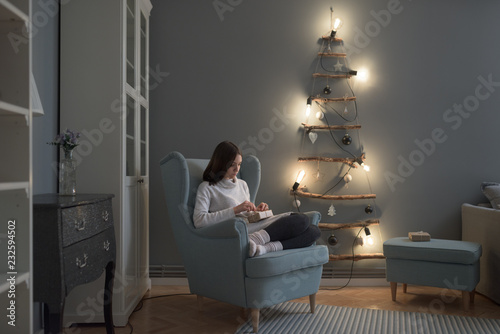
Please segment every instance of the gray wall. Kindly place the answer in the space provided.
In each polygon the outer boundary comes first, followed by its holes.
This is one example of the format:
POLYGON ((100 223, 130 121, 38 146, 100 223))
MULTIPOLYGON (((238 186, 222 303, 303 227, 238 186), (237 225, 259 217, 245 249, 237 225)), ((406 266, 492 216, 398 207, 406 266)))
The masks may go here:
MULTIPOLYGON (((291 197, 288 193, 299 167, 305 166, 309 173, 305 181, 310 191, 322 193, 334 184, 331 178, 346 170, 324 164, 320 165, 324 181, 314 181, 315 164, 299 164, 296 160, 299 155, 331 154, 336 147, 326 133, 322 133, 314 146, 305 138, 300 123, 305 121, 304 110, 306 99, 312 89, 311 73, 316 72, 319 37, 329 30, 331 4, 345 23, 339 33, 348 48, 351 68, 367 67, 370 77, 365 83, 353 80, 358 102, 360 136, 351 131, 353 152, 366 152, 371 171, 368 178, 360 170, 352 171, 353 182, 336 193, 374 192, 378 195, 375 201, 334 202, 338 214, 333 217, 326 215, 330 201, 301 199, 303 211, 316 210, 321 211, 325 222, 340 222, 379 217, 381 222, 380 228, 373 228, 377 243, 370 251, 381 251, 381 241, 396 236, 405 236, 409 231, 426 230, 435 238, 461 239, 460 205, 464 202, 475 203, 485 201, 479 189, 481 181, 499 181, 495 144, 500 140, 498 107, 500 100, 500 48, 496 34, 500 29, 500 3, 496 1, 402 1, 380 0, 370 1, 278 0, 230 1, 173 0, 154 1, 151 19, 150 64, 161 75, 151 80, 150 153, 150 264, 181 264, 180 258, 169 226, 158 164, 159 160, 170 151, 176 150, 188 157, 209 158, 217 142, 227 139, 241 145, 245 153, 255 153, 262 162, 263 178, 257 201, 267 201, 276 212, 293 210, 291 197), (363 212, 367 203, 376 206, 376 212, 368 216, 363 212), (452 109, 464 105, 462 115, 452 109), (483 82, 489 80, 495 82, 486 87, 483 82)), ((338 232, 342 243, 331 251, 339 253, 347 253, 356 230, 338 232)), ((333 90, 343 96, 347 88, 334 84, 333 90)), ((378 266, 379 262, 361 261, 359 265, 378 266)), ((357 254, 368 250, 357 247, 357 254)), ((334 133, 340 139, 344 133, 334 133)))
POLYGON ((34 29, 32 43, 33 65, 33 72, 44 111, 44 116, 33 118, 33 193, 36 194, 57 192, 57 173, 54 165, 57 161, 57 148, 46 143, 52 141, 58 132, 58 82, 59 78, 58 67, 59 58, 58 25, 58 6, 40 7, 40 3, 33 1, 33 17, 38 18, 33 20, 34 29))

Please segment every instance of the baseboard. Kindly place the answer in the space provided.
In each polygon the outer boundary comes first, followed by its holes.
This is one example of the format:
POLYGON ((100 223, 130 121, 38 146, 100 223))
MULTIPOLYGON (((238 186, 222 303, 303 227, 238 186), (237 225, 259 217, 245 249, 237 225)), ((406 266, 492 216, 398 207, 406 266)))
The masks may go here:
MULTIPOLYGON (((389 284, 385 278, 354 278, 349 282, 348 286, 389 286, 389 284)), ((151 278, 151 284, 154 286, 170 285, 181 286, 188 286, 188 282, 187 278, 172 278, 165 277, 161 278, 151 278)), ((321 279, 320 286, 323 287, 339 287, 345 285, 349 279, 321 279)))
POLYGON ((172 285, 181 286, 188 286, 188 279, 186 278, 175 278, 163 277, 153 278, 152 276, 151 281, 152 286, 172 285))

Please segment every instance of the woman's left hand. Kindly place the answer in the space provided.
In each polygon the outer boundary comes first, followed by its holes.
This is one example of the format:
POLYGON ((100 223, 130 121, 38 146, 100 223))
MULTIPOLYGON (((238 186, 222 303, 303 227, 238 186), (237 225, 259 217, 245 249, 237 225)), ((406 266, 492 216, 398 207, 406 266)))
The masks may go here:
POLYGON ((257 207, 257 211, 264 211, 269 210, 269 206, 265 203, 264 202, 260 203, 257 207))

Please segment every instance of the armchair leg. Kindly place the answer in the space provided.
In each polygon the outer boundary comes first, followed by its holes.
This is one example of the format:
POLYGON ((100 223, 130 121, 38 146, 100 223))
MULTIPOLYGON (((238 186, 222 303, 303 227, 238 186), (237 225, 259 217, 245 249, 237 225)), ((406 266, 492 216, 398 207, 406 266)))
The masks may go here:
POLYGON ((197 299, 198 307, 199 311, 203 311, 203 296, 199 295, 197 295, 197 299))
POLYGON ((255 308, 252 308, 251 311, 251 318, 253 330, 254 334, 258 332, 259 322, 259 316, 260 314, 259 309, 255 308))
POLYGON ((464 309, 467 311, 470 309, 470 304, 474 304, 475 289, 471 291, 462 291, 462 296, 464 309))
POLYGON ((309 295, 310 305, 311 314, 312 313, 316 312, 315 311, 316 295, 316 293, 314 294, 309 295))

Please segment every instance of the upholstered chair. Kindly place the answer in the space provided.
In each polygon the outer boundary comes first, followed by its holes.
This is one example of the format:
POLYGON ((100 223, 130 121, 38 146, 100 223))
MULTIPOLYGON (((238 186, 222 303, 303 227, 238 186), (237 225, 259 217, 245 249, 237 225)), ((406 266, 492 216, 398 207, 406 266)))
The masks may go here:
MULTIPOLYGON (((259 309, 305 296, 310 296, 310 310, 314 312, 316 293, 319 287, 323 266, 328 260, 328 251, 326 246, 318 245, 297 249, 292 249, 269 253, 252 258, 248 257, 248 227, 244 220, 236 217, 211 226, 195 229, 192 219, 197 189, 202 180, 202 174, 208 163, 208 159, 186 159, 180 152, 170 152, 160 162, 168 214, 166 221, 170 223, 187 274, 190 291, 197 295, 200 307, 205 297, 232 304, 251 310, 251 316, 254 333, 258 331, 259 317, 259 309)), ((250 190, 251 202, 255 201, 260 182, 261 168, 259 160, 253 156, 246 156, 243 160, 238 177, 246 181, 250 190)), ((319 212, 308 212, 307 214, 312 224, 318 224, 320 217, 319 212)))

